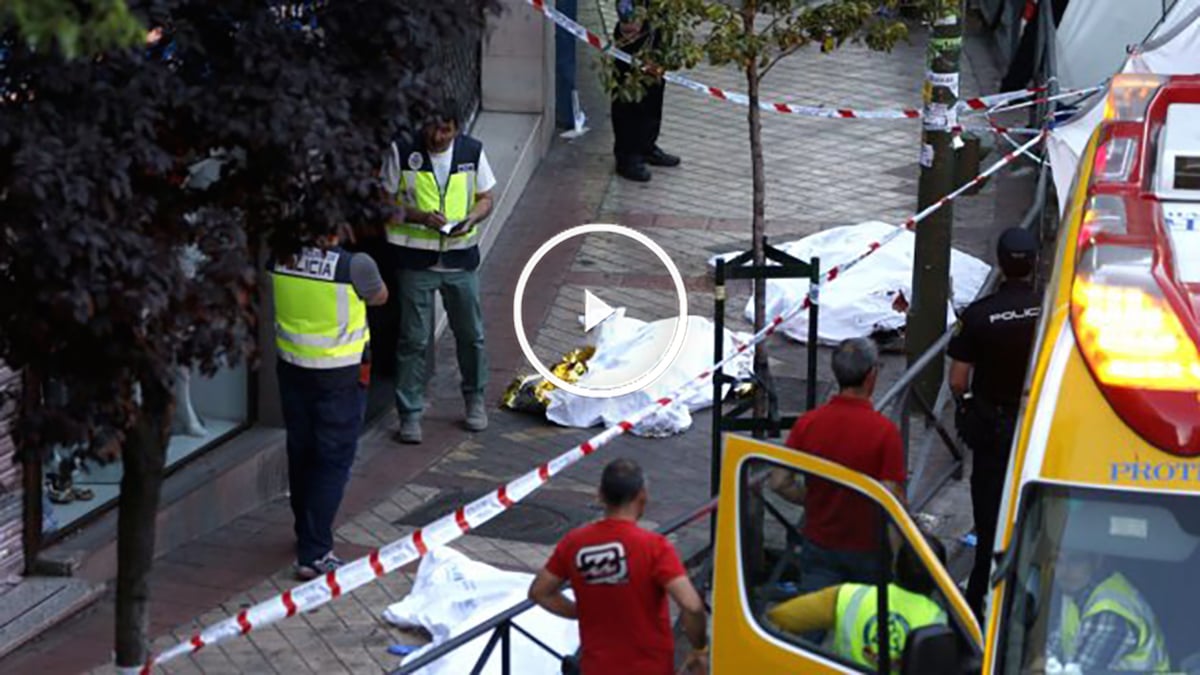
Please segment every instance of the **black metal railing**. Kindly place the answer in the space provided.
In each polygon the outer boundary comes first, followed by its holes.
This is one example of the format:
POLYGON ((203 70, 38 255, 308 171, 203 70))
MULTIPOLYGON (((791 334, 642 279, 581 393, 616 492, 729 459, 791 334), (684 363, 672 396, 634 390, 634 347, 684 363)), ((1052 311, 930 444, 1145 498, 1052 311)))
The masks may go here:
MULTIPOLYGON (((554 657, 562 660, 571 657, 560 653, 515 623, 515 619, 533 607, 535 603, 526 599, 484 621, 479 624, 406 662, 398 669, 391 671, 389 675, 407 675, 413 673, 482 636, 490 632, 491 636, 471 671, 472 675, 480 673, 498 648, 500 653, 502 675, 511 675, 511 663, 512 634, 514 630, 554 657)), ((703 518, 716 510, 718 498, 714 497, 708 501, 662 526, 656 530, 659 534, 668 535, 703 518)))
MULTIPOLYGON (((910 438, 911 410, 915 405, 928 428, 936 433, 924 436, 917 452, 917 466, 908 483, 908 499, 910 512, 916 513, 926 505, 950 479, 961 479, 964 466, 964 456, 955 437, 941 420, 941 412, 950 399, 948 387, 943 383, 936 401, 926 401, 912 386, 929 364, 938 358, 942 358, 956 329, 956 324, 949 327, 875 402, 876 410, 886 414, 891 410, 898 413, 907 467, 910 454, 910 438), (925 476, 928 471, 933 442, 939 438, 951 455, 951 462, 938 473, 920 493, 915 492, 926 484, 925 476)), ((1048 234, 1044 216, 1048 186, 1049 167, 1044 162, 1041 166, 1033 201, 1018 226, 1036 233, 1044 241, 1048 234)), ((977 297, 988 293, 1000 278, 994 267, 981 287, 977 297)))

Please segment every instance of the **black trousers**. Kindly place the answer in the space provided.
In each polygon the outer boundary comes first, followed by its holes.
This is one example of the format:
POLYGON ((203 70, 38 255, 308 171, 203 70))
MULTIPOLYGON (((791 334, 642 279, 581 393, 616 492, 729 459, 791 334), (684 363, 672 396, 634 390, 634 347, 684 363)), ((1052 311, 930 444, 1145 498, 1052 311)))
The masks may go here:
POLYGON ((973 447, 973 468, 970 482, 973 514, 976 536, 975 559, 968 583, 966 600, 973 611, 981 620, 984 600, 989 591, 992 556, 1008 463, 1010 447, 1015 431, 1015 411, 985 420, 976 419, 974 423, 985 424, 994 431, 990 438, 991 442, 985 444, 975 443, 983 447, 973 447))
MULTIPOLYGON (((636 101, 623 101, 614 96, 612 100, 611 117, 614 134, 614 153, 619 164, 639 162, 655 148, 661 127, 665 83, 660 79, 654 84, 648 87, 643 97, 636 101)), ((631 67, 622 62, 617 62, 616 66, 621 80, 627 77, 631 67)), ((631 52, 636 52, 645 41, 640 40, 624 47, 631 52)))
MULTIPOLYGON (((1012 91, 1024 88, 1033 77, 1036 67, 1035 60, 1040 19, 1040 10, 1034 14, 1033 19, 1026 25, 1007 71, 1001 82, 1001 91, 1012 91)), ((1068 5, 1069 0, 1052 0, 1052 14, 1055 27, 1059 25, 1068 5)))
POLYGON ((331 372, 298 367, 280 360, 277 369, 286 434, 290 502, 294 517, 297 562, 307 565, 333 550, 333 526, 354 461, 365 410, 366 390, 356 379, 357 366, 352 366, 348 377, 331 378, 331 372))

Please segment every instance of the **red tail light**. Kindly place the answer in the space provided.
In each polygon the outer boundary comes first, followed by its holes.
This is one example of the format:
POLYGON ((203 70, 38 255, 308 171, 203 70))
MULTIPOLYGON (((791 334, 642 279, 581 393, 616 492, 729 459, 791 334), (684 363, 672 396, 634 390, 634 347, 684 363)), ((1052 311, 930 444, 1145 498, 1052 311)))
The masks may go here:
POLYGON ((1154 250, 1137 246, 1095 245, 1082 250, 1071 296, 1071 318, 1079 350, 1112 407, 1129 426, 1155 445, 1174 454, 1200 455, 1200 349, 1153 274, 1154 250))

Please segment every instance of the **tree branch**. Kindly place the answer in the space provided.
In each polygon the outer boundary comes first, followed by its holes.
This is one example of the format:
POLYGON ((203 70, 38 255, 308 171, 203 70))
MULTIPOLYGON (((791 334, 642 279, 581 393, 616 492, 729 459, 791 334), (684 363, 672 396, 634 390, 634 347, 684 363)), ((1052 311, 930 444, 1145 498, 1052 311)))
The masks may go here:
POLYGON ((802 40, 795 45, 786 49, 780 51, 768 60, 767 64, 760 70, 759 75, 760 80, 766 76, 773 68, 777 64, 786 57, 791 55, 800 49, 811 43, 807 40, 802 40))

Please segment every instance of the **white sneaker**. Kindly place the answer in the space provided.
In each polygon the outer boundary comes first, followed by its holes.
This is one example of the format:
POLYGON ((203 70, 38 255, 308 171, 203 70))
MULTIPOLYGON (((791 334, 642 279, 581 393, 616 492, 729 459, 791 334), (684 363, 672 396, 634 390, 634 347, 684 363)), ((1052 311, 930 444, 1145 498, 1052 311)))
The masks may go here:
POLYGON ((336 556, 330 551, 320 558, 314 561, 304 564, 298 562, 293 565, 296 578, 302 581, 309 581, 317 578, 335 570, 344 564, 344 561, 336 556))

